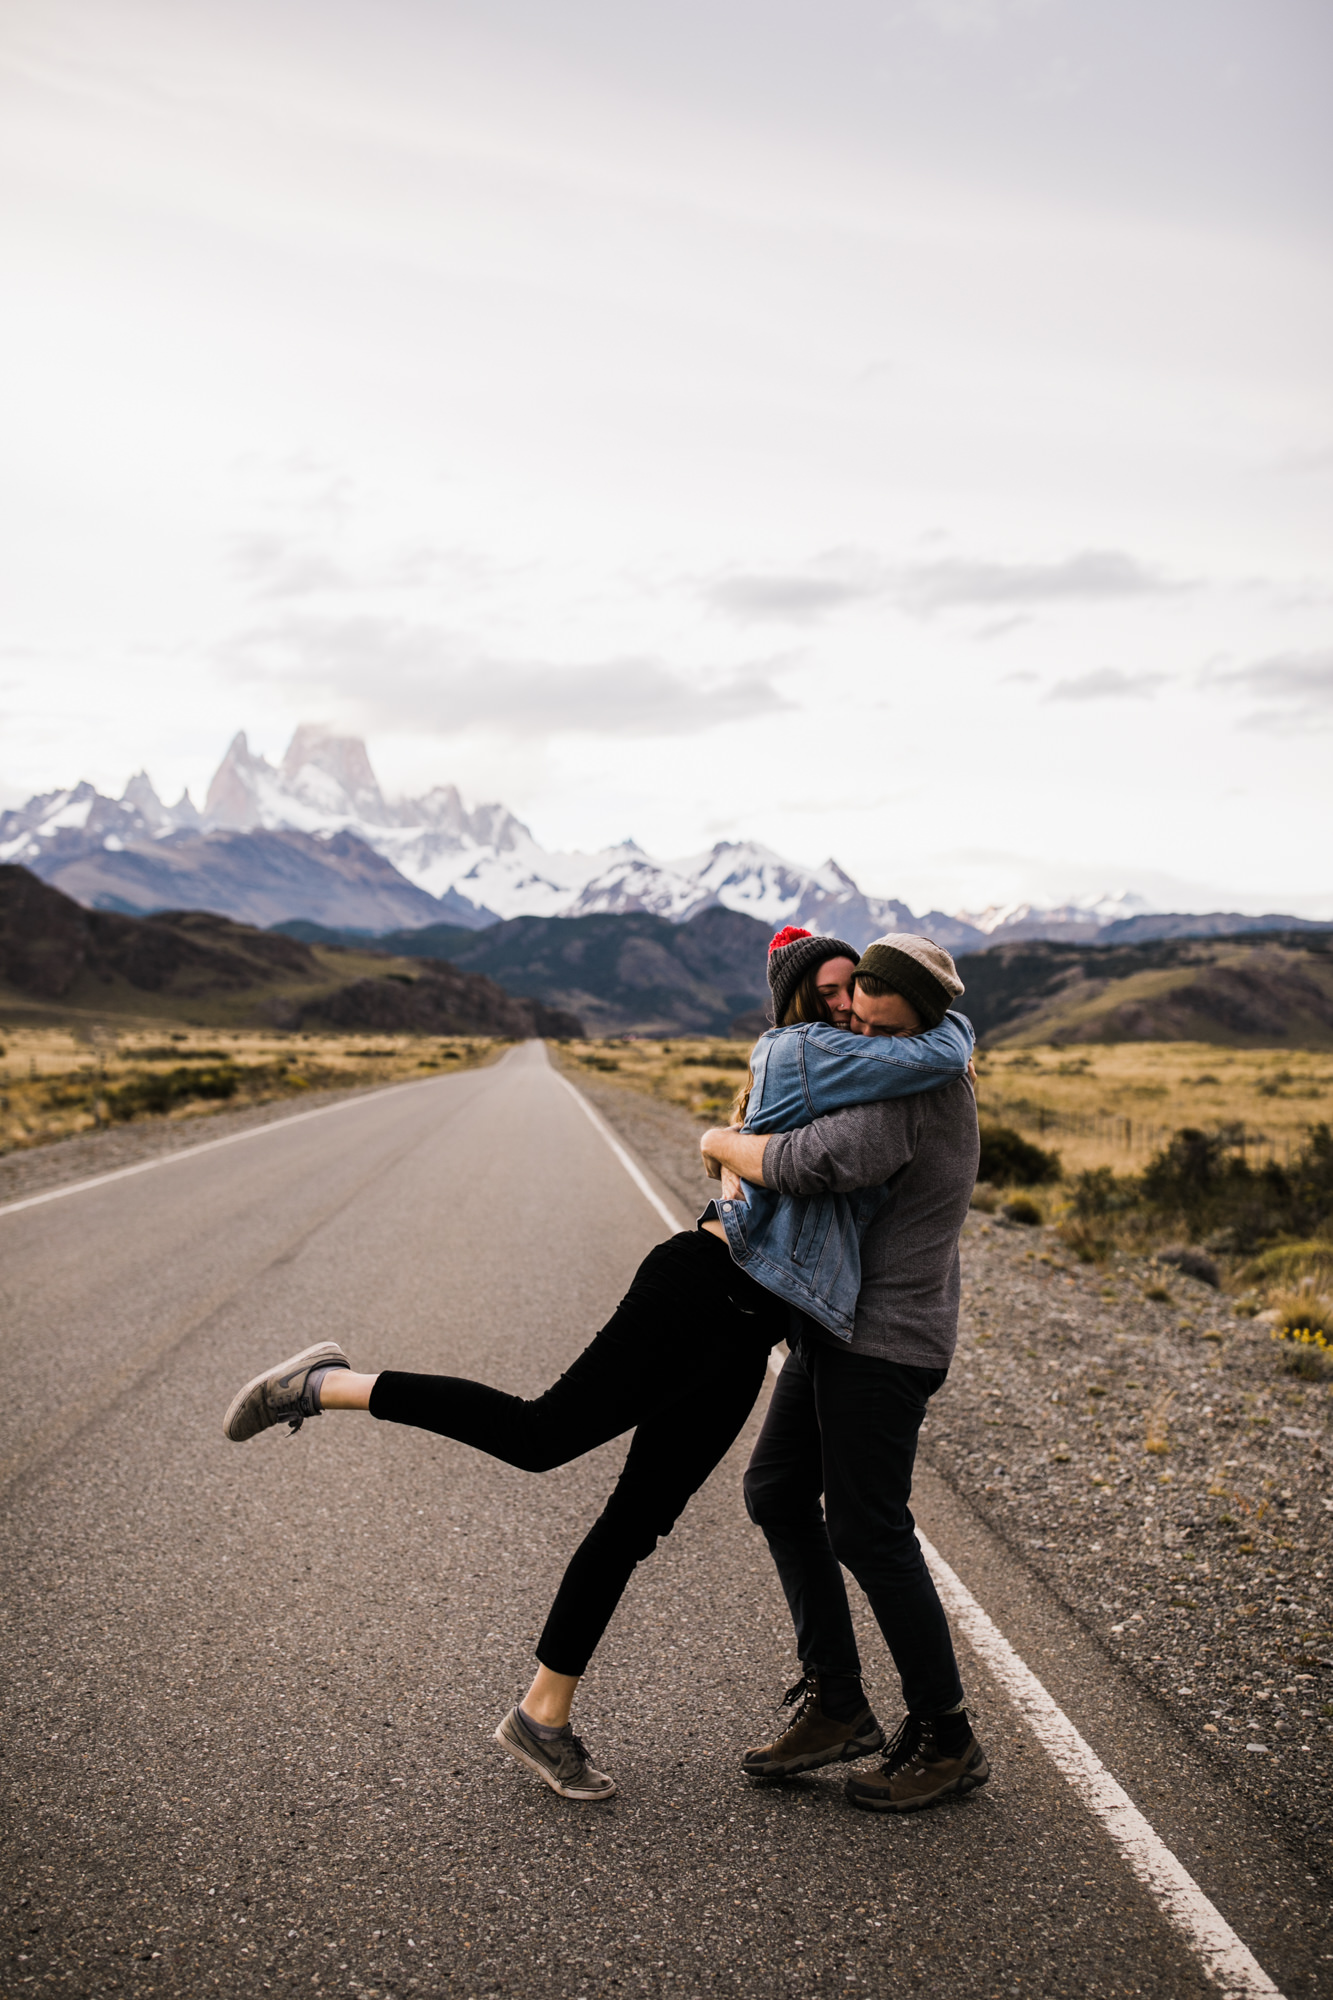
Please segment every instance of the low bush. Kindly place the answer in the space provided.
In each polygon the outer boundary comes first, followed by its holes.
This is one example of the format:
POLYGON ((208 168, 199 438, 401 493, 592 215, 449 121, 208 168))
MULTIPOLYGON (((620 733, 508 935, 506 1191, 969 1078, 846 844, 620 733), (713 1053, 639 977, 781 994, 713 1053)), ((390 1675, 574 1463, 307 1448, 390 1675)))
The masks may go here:
POLYGON ((1333 1284, 1333 1242, 1313 1240, 1276 1245, 1255 1258, 1244 1268, 1243 1277, 1247 1283, 1267 1286, 1277 1284, 1294 1287, 1307 1278, 1326 1285, 1333 1284))
POLYGON ((1313 1126, 1303 1151, 1287 1166, 1271 1160, 1255 1168, 1246 1156, 1248 1136, 1240 1126, 1225 1126, 1209 1132, 1196 1128, 1183 1128, 1148 1164, 1141 1181, 1143 1203, 1165 1216, 1179 1216, 1191 1241, 1210 1240, 1210 1246, 1245 1255, 1282 1236, 1310 1237, 1333 1213, 1333 1128, 1325 1123, 1313 1126))
POLYGON ((1218 1289, 1221 1282, 1221 1271, 1215 1259, 1202 1250, 1186 1246, 1167 1246, 1156 1253, 1158 1262, 1173 1267, 1185 1275, 1218 1289))
POLYGON ((1082 1223, 1097 1221, 1135 1209, 1141 1201, 1141 1184, 1135 1176, 1117 1176, 1109 1166, 1079 1172, 1070 1188, 1070 1203, 1074 1216, 1082 1223))
POLYGON ((1036 1203, 1028 1197, 1018 1196, 1006 1202, 1000 1209, 1000 1213, 1007 1221, 1024 1226, 1039 1226, 1043 1220, 1042 1214, 1036 1203))
POLYGON ((1278 1317, 1272 1334, 1275 1339, 1312 1346, 1324 1351, 1333 1350, 1333 1312, 1328 1301, 1320 1298, 1309 1287, 1280 1297, 1276 1307, 1278 1317))
POLYGON ((1062 1170, 1059 1154, 1045 1150, 1026 1140, 1012 1128, 983 1122, 980 1129, 980 1148, 979 1179, 997 1186, 1039 1186, 1059 1180, 1062 1170))
POLYGON ((1333 1312, 1328 1301, 1318 1298, 1310 1286, 1280 1297, 1277 1303, 1278 1318, 1272 1333, 1273 1341, 1279 1342, 1285 1370, 1308 1380, 1325 1380, 1329 1355, 1333 1352, 1333 1312))
POLYGON ((104 1099, 108 1114, 114 1120, 124 1122, 142 1115, 163 1115, 190 1098, 224 1102, 234 1096, 243 1084, 269 1080, 271 1070, 254 1066, 242 1068, 229 1062, 208 1068, 177 1067, 169 1072, 128 1077, 123 1083, 106 1091, 104 1099))

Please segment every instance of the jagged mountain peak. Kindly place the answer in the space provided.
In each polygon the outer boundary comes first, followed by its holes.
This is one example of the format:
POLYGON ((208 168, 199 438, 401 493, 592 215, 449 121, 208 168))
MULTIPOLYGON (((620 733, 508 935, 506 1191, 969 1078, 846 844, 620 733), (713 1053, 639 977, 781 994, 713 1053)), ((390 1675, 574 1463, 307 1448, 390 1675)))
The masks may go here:
POLYGON ((245 829, 261 823, 258 795, 260 782, 265 778, 272 779, 276 774, 265 758, 251 753, 246 732, 242 729, 233 737, 211 781, 205 798, 204 817, 207 824, 245 829))
POLYGON ((363 740, 339 733, 324 725, 307 723, 297 726, 277 774, 285 790, 301 802, 323 812, 380 825, 392 824, 395 816, 388 810, 363 740))
MULTIPOLYGON (((997 905, 983 912, 917 916, 899 899, 866 895, 835 857, 814 868, 790 861, 759 839, 722 839, 701 853, 659 862, 630 837, 595 853, 548 851, 507 807, 496 800, 469 807, 455 784, 438 783, 418 797, 385 798, 363 739, 322 723, 304 722, 295 729, 279 766, 251 749, 244 729, 234 735, 209 785, 202 817, 185 792, 176 807, 165 807, 145 770, 132 776, 120 801, 102 798, 89 783, 43 795, 0 817, 0 857, 44 870, 69 869, 78 895, 124 894, 132 875, 129 851, 156 852, 158 873, 170 864, 182 886, 172 903, 187 901, 191 867, 199 869, 199 894, 215 896, 220 841, 254 835, 237 867, 259 866, 279 835, 307 871, 321 849, 350 882, 360 865, 376 857, 376 908, 393 906, 398 923, 456 922, 481 927, 497 918, 646 912, 679 923, 719 905, 778 929, 786 923, 844 938, 859 949, 885 931, 925 932, 954 952, 1011 937, 1092 935, 1100 924, 1152 908, 1132 892, 1083 897, 1052 910, 1025 904, 997 905), (120 856, 113 886, 106 856, 120 856)), ((306 907, 292 907, 293 918, 312 915, 306 907)))

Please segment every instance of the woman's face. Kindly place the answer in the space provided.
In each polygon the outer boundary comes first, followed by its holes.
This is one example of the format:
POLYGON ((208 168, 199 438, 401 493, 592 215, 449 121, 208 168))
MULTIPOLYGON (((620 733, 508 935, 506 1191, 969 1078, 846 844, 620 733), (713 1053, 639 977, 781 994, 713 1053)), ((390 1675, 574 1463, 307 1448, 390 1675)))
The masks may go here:
POLYGON ((853 983, 855 964, 850 958, 840 957, 825 961, 818 969, 816 979, 816 991, 834 1025, 845 1028, 850 1024, 853 1006, 853 983))

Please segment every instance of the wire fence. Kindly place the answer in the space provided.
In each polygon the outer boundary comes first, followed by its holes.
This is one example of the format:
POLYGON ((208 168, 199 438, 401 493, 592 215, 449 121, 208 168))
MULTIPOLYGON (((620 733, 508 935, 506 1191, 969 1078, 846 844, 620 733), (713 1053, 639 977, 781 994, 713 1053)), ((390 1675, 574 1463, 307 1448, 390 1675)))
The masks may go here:
MULTIPOLYGON (((979 1107, 983 1116, 1040 1136, 1090 1139, 1109 1150, 1133 1154, 1152 1154, 1164 1148, 1181 1128, 1110 1113, 1079 1113, 1060 1110, 1024 1099, 1009 1099, 986 1092, 979 1107)), ((1230 1141, 1255 1168, 1274 1162, 1288 1167, 1304 1146, 1304 1135, 1287 1134, 1275 1137, 1239 1126, 1227 1127, 1230 1141)))

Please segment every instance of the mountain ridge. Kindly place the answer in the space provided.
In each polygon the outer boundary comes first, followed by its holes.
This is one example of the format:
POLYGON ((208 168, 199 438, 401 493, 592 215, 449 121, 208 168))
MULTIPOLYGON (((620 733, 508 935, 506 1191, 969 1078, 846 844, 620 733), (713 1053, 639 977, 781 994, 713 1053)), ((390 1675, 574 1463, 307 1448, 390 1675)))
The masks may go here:
POLYGON ((1092 947, 1058 940, 1014 940, 957 961, 967 991, 961 1004, 987 1046, 1107 1044, 1131 1041, 1192 1041, 1223 1046, 1333 1048, 1333 939, 1327 932, 1306 931, 1163 938, 1092 947))
MULTIPOLYGON (((265 926, 297 920, 376 935, 444 923, 475 930, 524 916, 653 915, 679 925, 715 905, 747 915, 774 930, 786 923, 845 938, 858 949, 888 929, 928 934, 955 953, 984 950, 997 941, 1050 937, 1091 944, 1128 923, 1137 937, 1154 936, 1160 919, 1144 898, 1125 891, 1051 906, 1011 903, 976 912, 913 911, 898 898, 869 896, 832 857, 815 868, 788 861, 757 841, 724 841, 701 853, 662 862, 629 840, 591 854, 546 851, 510 809, 495 801, 468 808, 456 786, 440 783, 416 798, 386 799, 362 739, 303 722, 277 766, 251 750, 244 730, 234 735, 211 780, 201 812, 186 791, 173 807, 163 804, 145 771, 136 772, 117 801, 87 783, 37 796, 0 816, 0 862, 19 863, 87 906, 140 915, 189 905, 265 926)), ((1263 918, 1246 927, 1301 928, 1299 918, 1263 918)))

